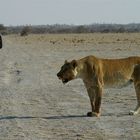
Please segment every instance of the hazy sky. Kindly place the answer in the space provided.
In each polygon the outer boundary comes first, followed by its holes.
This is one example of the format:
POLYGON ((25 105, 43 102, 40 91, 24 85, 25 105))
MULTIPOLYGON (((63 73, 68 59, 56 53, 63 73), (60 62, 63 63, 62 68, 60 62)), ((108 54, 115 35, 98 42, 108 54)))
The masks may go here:
POLYGON ((4 24, 5 25, 16 25, 31 24, 36 25, 41 24, 57 24, 55 23, 62 24, 81 24, 102 23, 123 23, 121 24, 130 23, 140 23, 140 0, 0 0, 0 23, 4 24))

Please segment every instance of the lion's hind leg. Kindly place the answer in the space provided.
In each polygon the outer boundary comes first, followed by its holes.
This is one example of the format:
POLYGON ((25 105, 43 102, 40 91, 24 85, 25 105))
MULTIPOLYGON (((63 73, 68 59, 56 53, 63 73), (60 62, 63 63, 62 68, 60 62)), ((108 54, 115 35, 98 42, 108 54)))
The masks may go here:
POLYGON ((134 82, 135 86, 134 84, 136 93, 137 99, 137 105, 135 109, 133 110, 135 111, 130 111, 130 115, 133 115, 140 114, 140 82, 136 84, 134 82))
POLYGON ((140 114, 140 65, 136 65, 134 69, 133 76, 132 74, 134 81, 134 85, 136 93, 137 101, 137 105, 134 111, 130 111, 130 115, 133 115, 140 114))

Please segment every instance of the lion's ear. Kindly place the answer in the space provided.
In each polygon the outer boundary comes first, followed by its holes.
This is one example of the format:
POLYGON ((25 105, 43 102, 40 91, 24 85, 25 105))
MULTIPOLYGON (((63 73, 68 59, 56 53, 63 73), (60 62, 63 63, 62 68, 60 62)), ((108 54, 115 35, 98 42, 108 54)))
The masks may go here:
POLYGON ((67 59, 66 61, 65 59, 64 64, 68 63, 67 59))
POLYGON ((78 63, 76 60, 72 60, 72 62, 71 63, 74 68, 77 67, 78 63))

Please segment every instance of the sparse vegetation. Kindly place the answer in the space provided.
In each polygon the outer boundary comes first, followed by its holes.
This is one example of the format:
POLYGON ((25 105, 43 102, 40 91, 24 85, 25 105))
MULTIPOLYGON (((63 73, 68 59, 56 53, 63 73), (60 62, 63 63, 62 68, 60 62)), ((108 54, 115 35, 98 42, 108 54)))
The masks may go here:
POLYGON ((7 34, 8 34, 7 29, 3 24, 0 24, 0 33, 4 35, 7 34))
POLYGON ((29 26, 25 26, 21 31, 20 35, 22 36, 26 36, 30 33, 31 29, 29 26))
POLYGON ((3 24, 0 24, 0 31, 3 30, 5 30, 5 28, 3 24))
POLYGON ((33 26, 35 25, 25 26, 13 26, 5 27, 4 25, 0 24, 0 32, 4 30, 5 32, 6 30, 7 34, 20 34, 22 36, 28 35, 29 33, 36 34, 42 34, 51 33, 55 34, 60 33, 127 33, 140 32, 140 23, 138 24, 132 23, 134 24, 124 24, 126 25, 118 24, 100 24, 82 25, 69 25, 61 24, 63 25, 58 24, 50 25, 39 25, 33 26))

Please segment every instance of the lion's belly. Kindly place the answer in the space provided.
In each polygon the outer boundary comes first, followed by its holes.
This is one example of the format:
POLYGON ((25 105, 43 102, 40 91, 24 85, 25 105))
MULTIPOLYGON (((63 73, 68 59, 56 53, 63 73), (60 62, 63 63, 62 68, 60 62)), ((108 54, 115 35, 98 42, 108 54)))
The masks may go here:
POLYGON ((109 74, 105 75, 103 79, 104 79, 104 83, 105 87, 120 87, 127 84, 127 83, 130 79, 131 78, 131 74, 129 75, 122 74, 121 72, 116 72, 112 74, 109 74))

